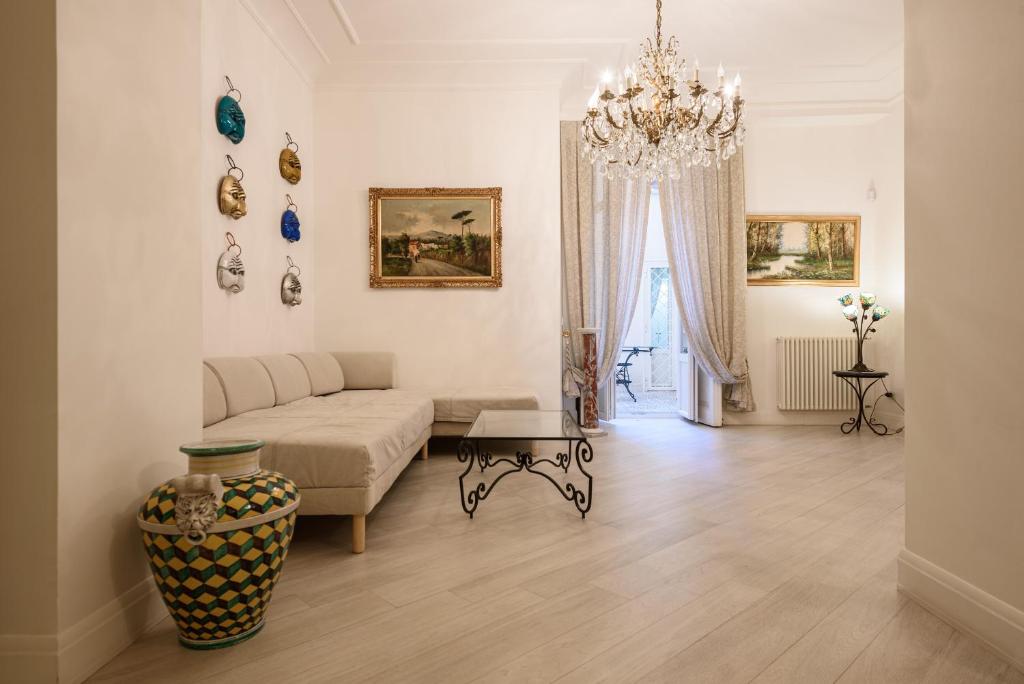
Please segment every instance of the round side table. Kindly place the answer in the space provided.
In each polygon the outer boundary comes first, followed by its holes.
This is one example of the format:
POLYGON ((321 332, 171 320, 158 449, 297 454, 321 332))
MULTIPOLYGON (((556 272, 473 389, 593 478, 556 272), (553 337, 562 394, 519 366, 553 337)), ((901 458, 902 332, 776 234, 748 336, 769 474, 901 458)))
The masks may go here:
POLYGON ((856 417, 852 417, 839 427, 844 434, 849 434, 855 429, 859 432, 862 425, 867 425, 876 435, 886 435, 889 431, 887 426, 880 422, 872 419, 865 414, 864 407, 865 398, 869 390, 878 382, 888 376, 888 372, 882 371, 868 371, 834 370, 833 375, 845 381, 854 391, 857 397, 858 405, 858 413, 856 417))

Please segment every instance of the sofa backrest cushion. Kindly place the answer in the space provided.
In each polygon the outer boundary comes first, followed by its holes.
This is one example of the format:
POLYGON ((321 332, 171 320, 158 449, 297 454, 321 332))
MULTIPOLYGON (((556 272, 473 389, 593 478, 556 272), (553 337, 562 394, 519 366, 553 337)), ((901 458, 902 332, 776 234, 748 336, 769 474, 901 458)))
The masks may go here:
POLYGON ((229 417, 257 409, 274 407, 275 403, 274 387, 266 368, 253 357, 219 357, 207 359, 205 363, 210 367, 220 381, 226 399, 227 415, 229 417))
POLYGON ((204 363, 203 368, 203 426, 205 427, 224 420, 227 416, 227 408, 226 399, 220 381, 211 369, 204 363))
POLYGON ((278 354, 255 357, 265 368, 271 379, 274 388, 276 404, 282 405, 311 395, 311 385, 308 373, 302 363, 296 357, 289 354, 278 354))
POLYGON ((336 359, 331 354, 322 352, 301 352, 293 354, 300 361, 307 371, 311 385, 312 395, 317 396, 338 392, 345 388, 345 380, 343 372, 336 359))
POLYGON ((390 352, 331 352, 341 367, 344 375, 345 389, 391 389, 395 387, 395 355, 390 352))

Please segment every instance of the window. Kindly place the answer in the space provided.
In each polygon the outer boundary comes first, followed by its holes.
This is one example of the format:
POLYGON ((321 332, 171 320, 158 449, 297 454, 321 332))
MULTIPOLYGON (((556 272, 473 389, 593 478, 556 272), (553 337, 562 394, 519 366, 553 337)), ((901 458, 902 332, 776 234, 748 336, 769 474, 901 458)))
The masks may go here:
POLYGON ((649 345, 655 348, 651 353, 647 386, 652 389, 674 389, 676 385, 673 348, 676 313, 668 266, 650 266, 649 271, 649 345))

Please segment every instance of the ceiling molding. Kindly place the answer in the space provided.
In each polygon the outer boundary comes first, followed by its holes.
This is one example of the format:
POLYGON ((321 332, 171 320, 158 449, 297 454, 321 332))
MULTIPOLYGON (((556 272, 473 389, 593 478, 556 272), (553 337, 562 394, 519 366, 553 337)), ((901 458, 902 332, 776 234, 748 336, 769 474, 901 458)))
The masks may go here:
POLYGON ((416 39, 402 40, 382 39, 365 41, 363 45, 416 45, 420 46, 441 45, 449 46, 454 45, 476 46, 481 45, 522 45, 526 46, 549 45, 560 46, 564 45, 579 46, 613 46, 628 45, 636 41, 623 38, 594 39, 584 38, 546 39, 513 38, 515 39, 416 39))
POLYGON ((342 92, 434 92, 457 91, 510 92, 550 92, 557 93, 561 92, 561 84, 538 82, 510 83, 468 83, 428 82, 416 81, 418 82, 369 83, 365 84, 353 83, 331 83, 321 84, 315 87, 315 91, 319 93, 342 92))
POLYGON ((250 15, 264 33, 275 46, 283 57, 292 67, 300 78, 308 87, 312 88, 314 84, 312 80, 297 60, 285 46, 277 35, 266 21, 255 8, 252 4, 250 0, 238 0, 241 5, 250 15))
POLYGON ((353 46, 357 46, 361 44, 360 39, 346 11, 339 0, 330 0, 331 7, 342 26, 349 40, 353 46))
POLYGON ((841 101, 842 100, 824 101, 792 102, 755 102, 749 103, 746 109, 750 115, 765 116, 788 116, 792 114, 806 115, 817 114, 886 113, 896 104, 903 100, 903 94, 901 93, 894 97, 884 100, 841 101))
MULTIPOLYGON (((427 88, 444 90, 547 89, 560 82, 562 109, 573 110, 587 101, 600 72, 607 68, 617 69, 636 58, 637 40, 626 37, 633 30, 625 23, 612 24, 613 35, 604 37, 603 30, 577 30, 573 27, 534 26, 525 10, 502 14, 516 19, 511 25, 475 22, 473 31, 461 30, 449 21, 440 22, 434 10, 422 10, 421 0, 393 0, 378 10, 374 3, 356 4, 340 0, 239 0, 298 73, 314 89, 413 91, 427 88), (359 18, 362 38, 352 22, 359 18), (392 30, 395 21, 402 30, 392 30)), ((861 48, 848 53, 833 50, 811 53, 807 47, 790 49, 782 54, 752 48, 744 40, 735 63, 726 65, 730 72, 741 71, 748 84, 747 99, 762 116, 778 118, 794 114, 873 111, 903 90, 902 43, 896 31, 880 31, 869 22, 845 32, 855 37, 862 34, 861 48)), ((516 0, 524 6, 541 6, 548 0, 516 0)), ((439 3, 449 10, 463 6, 455 0, 439 3)), ((830 12, 815 12, 811 16, 830 17, 830 12)), ((810 6, 816 0, 793 0, 810 6)), ((472 16, 489 11, 484 6, 472 16)), ((611 5, 622 0, 604 0, 611 5)), ((870 0, 877 5, 888 0, 870 0)))
POLYGON ((324 62, 329 65, 333 62, 301 14, 295 6, 293 0, 282 0, 291 13, 309 41, 320 55, 324 62))
POLYGON ((589 63, 587 59, 570 57, 563 58, 557 57, 550 58, 527 58, 511 59, 495 58, 491 59, 485 58, 453 59, 369 59, 353 60, 345 64, 352 65, 407 64, 424 65, 451 65, 474 64, 505 65, 533 64, 570 65, 581 65, 589 63))

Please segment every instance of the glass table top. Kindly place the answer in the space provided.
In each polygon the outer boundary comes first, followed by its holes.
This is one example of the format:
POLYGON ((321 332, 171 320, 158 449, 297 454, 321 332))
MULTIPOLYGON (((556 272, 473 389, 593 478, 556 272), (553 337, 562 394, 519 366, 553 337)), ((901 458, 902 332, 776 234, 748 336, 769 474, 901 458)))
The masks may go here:
POLYGON ((470 439, 521 439, 544 440, 569 440, 586 439, 570 412, 555 410, 482 410, 465 436, 470 439))

